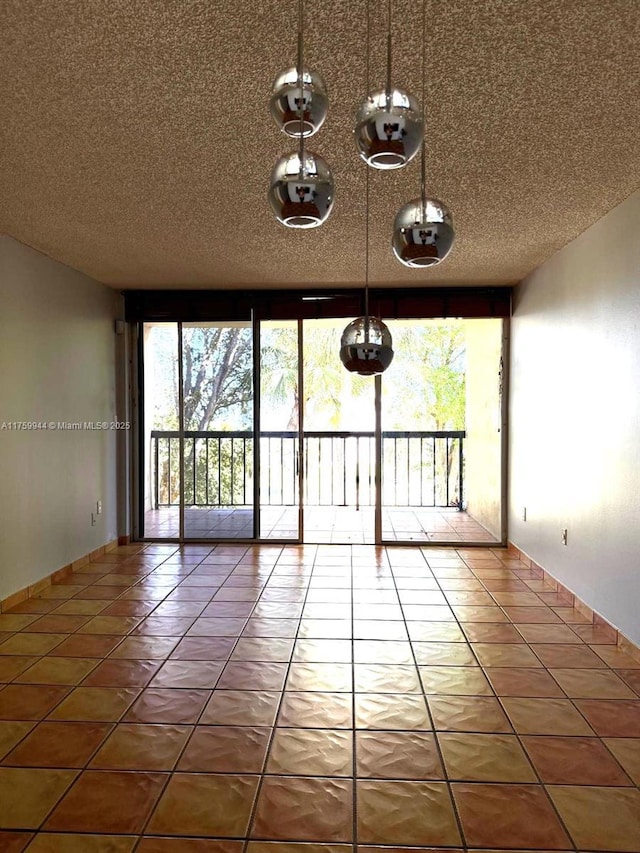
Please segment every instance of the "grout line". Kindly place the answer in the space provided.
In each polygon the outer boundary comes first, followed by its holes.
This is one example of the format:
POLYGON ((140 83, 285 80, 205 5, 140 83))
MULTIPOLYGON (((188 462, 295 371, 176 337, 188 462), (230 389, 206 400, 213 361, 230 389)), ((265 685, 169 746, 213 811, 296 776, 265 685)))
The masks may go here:
MULTIPOLYGON (((284 698, 296 644, 299 637, 300 627, 307 600, 318 551, 317 546, 312 569, 306 578, 306 589, 294 640, 289 657, 280 695, 271 726, 271 732, 265 753, 262 767, 247 824, 242 853, 247 853, 248 846, 252 839, 251 836, 257 812, 264 781, 266 775, 266 771, 277 729, 277 725, 284 698)), ((270 574, 270 579, 273 574, 277 560, 270 574)))
MULTIPOLYGON (((519 733, 509 717, 508 713, 494 687, 487 675, 485 669, 482 665, 475 652, 471 643, 469 643, 472 653, 476 659, 491 689, 494 696, 506 715, 509 721, 521 750, 524 755, 542 790, 555 815, 564 831, 567 837, 571 842, 573 846, 573 850, 577 852, 577 847, 569 830, 549 793, 545 784, 541 778, 539 773, 524 744, 519 733)), ((497 605, 504 613, 507 618, 508 622, 499 624, 507 624, 512 625, 514 624, 507 613, 501 605, 496 601, 497 605)), ((481 578, 476 575, 474 569, 469 567, 473 575, 484 585, 481 578)), ((536 784, 532 782, 524 782, 522 783, 497 783, 500 784, 536 784)), ((525 641, 527 648, 531 651, 529 643, 525 641)), ((548 607, 543 602, 542 607, 548 607)), ((565 693, 565 698, 571 700, 565 693)), ((531 669, 537 670, 540 668, 536 667, 531 669)), ((543 671, 547 672, 546 666, 543 671)), ((487 591, 491 596, 491 593, 488 589, 487 591)), ((464 558, 460 558, 465 562, 464 558)), ((511 573, 510 569, 507 570, 511 573)), ((558 685, 561 690, 563 689, 558 685)))
POLYGON ((352 841, 352 853, 357 853, 358 847, 358 817, 357 794, 357 741, 356 718, 356 682, 355 659, 355 606, 354 583, 354 560, 353 547, 350 548, 350 563, 351 621, 351 673, 352 683, 351 696, 352 718, 352 841))
MULTIPOLYGON (((417 677, 421 688, 421 694, 424 700, 431 727, 433 740, 444 776, 444 782, 446 786, 461 842, 461 844, 466 846, 466 840, 462 822, 447 771, 443 753, 438 739, 435 722, 433 717, 417 660, 415 655, 414 642, 411 638, 404 613, 404 605, 399 595, 395 573, 391 564, 391 572, 403 615, 403 622, 408 637, 417 677)), ((433 572, 423 551, 421 550, 427 571, 434 577, 442 594, 444 594, 433 572)), ((459 630, 464 634, 457 619, 456 620, 459 630)), ((447 605, 455 617, 455 614, 447 601, 447 605)))
MULTIPOLYGON (((178 764, 189 744, 197 728, 199 722, 215 690, 215 685, 209 692, 209 697, 205 702, 196 720, 191 724, 192 728, 191 734, 186 739, 184 744, 177 757, 172 769, 168 771, 166 780, 159 793, 139 834, 139 838, 135 845, 135 849, 137 849, 147 828, 155 813, 168 787, 176 772, 176 768, 178 764)), ((231 567, 231 570, 221 585, 219 585, 215 593, 210 597, 208 602, 203 610, 212 602, 219 590, 223 588, 224 585, 240 562, 247 553, 249 549, 245 548, 244 552, 239 558, 235 566, 231 567)), ((180 581, 174 588, 173 592, 180 586, 185 578, 191 576, 197 567, 201 566, 206 558, 214 553, 215 547, 206 555, 204 555, 202 560, 195 564, 189 573, 183 578, 180 581)), ((227 659, 228 662, 232 653, 239 640, 241 633, 240 632, 227 659)), ((172 652, 186 636, 184 632, 183 632, 178 642, 169 654, 169 656, 172 652)), ((219 680, 226 667, 226 663, 225 663, 216 680, 216 685, 219 680)), ((190 628, 192 627, 198 617, 192 621, 190 628)), ((165 564, 168 561, 164 560, 159 565, 165 564)), ((257 601, 256 601, 252 610, 256 608, 257 601)), ((165 658, 165 663, 170 659, 169 657, 165 658)), ((166 601, 167 596, 166 595, 162 602, 166 601)), ((248 617, 245 621, 245 627, 248 620, 248 617)), ((141 691, 140 696, 135 700, 139 699, 143 691, 141 691)), ((163 664, 158 671, 159 672, 162 668, 163 664)))

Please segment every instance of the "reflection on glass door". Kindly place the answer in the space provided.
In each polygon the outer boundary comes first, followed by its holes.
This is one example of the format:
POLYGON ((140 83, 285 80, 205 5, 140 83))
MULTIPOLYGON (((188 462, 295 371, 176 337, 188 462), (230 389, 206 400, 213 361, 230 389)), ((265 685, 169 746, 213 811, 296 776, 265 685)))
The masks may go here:
POLYGON ((301 483, 302 462, 300 449, 302 424, 300 411, 301 383, 300 370, 301 322, 286 321, 261 321, 259 329, 260 347, 260 512, 259 535, 261 539, 299 541, 302 527, 301 483))
POLYGON ((392 320, 387 323, 393 335, 395 358, 382 379, 381 419, 382 463, 382 494, 381 531, 382 541, 456 542, 477 543, 501 541, 502 469, 502 397, 501 393, 502 323, 500 319, 392 320))
POLYGON ((465 397, 466 353, 463 321, 455 320, 394 320, 387 322, 393 337, 395 357, 382 379, 381 420, 382 462, 381 533, 382 541, 459 541, 467 538, 461 533, 466 519, 463 509, 463 446, 465 419, 465 397))
POLYGON ((254 480, 255 470, 254 447, 253 331, 251 322, 182 323, 181 347, 182 422, 183 436, 183 534, 185 539, 250 539, 255 536, 254 515, 254 480))
POLYGON ((304 320, 304 541, 310 543, 338 543, 373 544, 375 535, 374 519, 376 499, 375 478, 375 430, 374 379, 347 372, 339 359, 340 339, 347 321, 340 319, 304 320))
POLYGON ((178 323, 144 323, 142 329, 143 382, 143 395, 142 430, 140 435, 141 493, 141 507, 140 532, 143 537, 177 539, 180 535, 181 466, 180 461, 178 341, 178 323))

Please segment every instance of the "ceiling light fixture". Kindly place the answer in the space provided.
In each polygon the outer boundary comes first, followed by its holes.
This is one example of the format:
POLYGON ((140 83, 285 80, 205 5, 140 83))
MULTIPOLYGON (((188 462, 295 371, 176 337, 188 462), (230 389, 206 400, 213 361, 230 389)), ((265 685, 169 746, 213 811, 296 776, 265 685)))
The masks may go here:
MULTIPOLYGON (((365 315, 357 318, 347 325, 342 334, 340 344, 340 359, 347 370, 365 376, 383 373, 393 361, 392 337, 388 328, 380 319, 369 315, 369 202, 370 198, 369 185, 369 172, 367 168, 365 188, 365 280, 364 301, 365 315)), ((369 8, 367 4, 367 28, 366 85, 369 86, 369 54, 370 32, 369 8)))
POLYGON ((332 173, 326 161, 320 156, 310 151, 305 151, 304 138, 315 133, 322 124, 326 115, 328 103, 324 84, 320 76, 303 68, 303 30, 304 18, 303 1, 299 0, 298 5, 299 26, 297 68, 287 70, 276 79, 269 109, 278 125, 286 134, 299 138, 299 150, 278 158, 272 172, 268 197, 277 220, 287 227, 298 228, 314 228, 326 221, 332 209, 334 200, 334 186, 332 173))
MULTIPOLYGON (((421 197, 405 204, 398 212, 394 221, 392 244, 394 254, 399 261, 408 267, 421 268, 434 266, 445 260, 452 248, 454 241, 453 219, 447 206, 437 199, 427 197, 426 193, 425 142, 423 138, 421 154, 421 197)), ((426 0, 423 1, 422 52, 422 78, 423 124, 426 113, 425 80, 426 0)))
POLYGON ((392 337, 387 325, 379 318, 370 316, 369 311, 369 173, 367 169, 366 178, 366 215, 365 238, 365 283, 364 300, 365 314, 349 323, 342 333, 340 345, 340 359, 347 370, 362 375, 373 375, 384 372, 393 360, 392 337))
MULTIPOLYGON (((386 85, 385 90, 370 92, 358 111, 355 130, 355 139, 360 157, 371 167, 382 170, 389 170, 403 167, 417 154, 423 139, 423 120, 417 100, 414 96, 403 90, 392 86, 391 75, 392 65, 391 0, 388 0, 388 20, 386 85)), ((369 22, 369 2, 367 2, 367 22, 369 22)), ((367 54, 369 51, 369 42, 367 38, 367 54)))
POLYGON ((325 82, 319 73, 302 67, 303 46, 302 42, 303 36, 301 25, 298 34, 298 54, 297 67, 289 68, 278 75, 273 85, 270 103, 270 112, 276 124, 283 132, 292 137, 298 138, 301 133, 301 116, 302 118, 302 134, 306 137, 314 135, 321 127, 326 117, 328 109, 328 98, 325 82))

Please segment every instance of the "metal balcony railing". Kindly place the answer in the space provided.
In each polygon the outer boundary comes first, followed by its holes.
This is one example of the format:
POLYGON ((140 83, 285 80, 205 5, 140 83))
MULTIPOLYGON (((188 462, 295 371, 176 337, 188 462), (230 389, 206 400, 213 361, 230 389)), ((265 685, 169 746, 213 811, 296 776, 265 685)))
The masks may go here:
MULTIPOLYGON (((384 431, 382 435, 382 504, 388 507, 463 507, 464 431, 384 431)), ((304 500, 306 505, 359 507, 375 505, 375 436, 374 432, 304 431, 304 500)), ((254 434, 250 431, 185 431, 184 436, 184 460, 183 483, 185 505, 208 508, 249 506, 253 501, 254 473, 254 434)), ((297 431, 265 431, 260 433, 261 478, 260 483, 260 503, 269 506, 295 506, 298 500, 299 437, 297 431)), ((153 430, 151 434, 151 452, 155 507, 179 506, 180 501, 180 434, 176 431, 153 430)))

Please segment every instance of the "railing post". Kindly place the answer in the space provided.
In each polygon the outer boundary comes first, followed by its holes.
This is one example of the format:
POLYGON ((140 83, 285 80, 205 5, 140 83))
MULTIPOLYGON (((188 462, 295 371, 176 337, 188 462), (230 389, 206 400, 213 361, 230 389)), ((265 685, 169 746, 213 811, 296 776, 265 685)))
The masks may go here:
POLYGON ((342 457, 343 479, 343 496, 344 506, 347 506, 347 477, 346 466, 347 456, 346 451, 348 438, 344 437, 342 441, 342 457))
POLYGON ((159 507, 159 451, 158 446, 159 440, 157 436, 153 438, 154 444, 154 455, 155 477, 155 509, 157 510, 159 507))
POLYGON ((192 459, 192 472, 193 494, 193 505, 196 506, 197 504, 196 479, 196 450, 197 440, 194 436, 193 442, 192 459))
MULTIPOLYGON (((356 478, 355 482, 356 488, 356 511, 360 511, 360 495, 359 491, 360 487, 360 440, 359 436, 356 436, 356 478)), ((345 461, 345 502, 346 500, 346 459, 345 461)))
POLYGON ((433 501, 432 505, 435 507, 437 504, 437 469, 436 446, 436 438, 434 435, 432 438, 432 470, 433 492, 433 501))
POLYGON ((209 439, 207 436, 205 439, 205 505, 209 507, 209 439))
POLYGON ((461 435, 459 438, 459 500, 458 505, 459 511, 463 511, 463 438, 461 435))
POLYGON ((234 443, 234 439, 231 435, 230 456, 230 466, 231 470, 230 481, 230 505, 233 506, 235 505, 235 466, 234 443))

